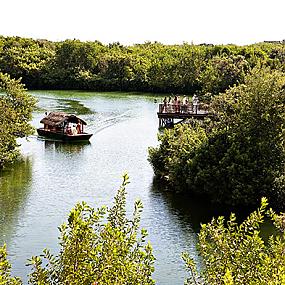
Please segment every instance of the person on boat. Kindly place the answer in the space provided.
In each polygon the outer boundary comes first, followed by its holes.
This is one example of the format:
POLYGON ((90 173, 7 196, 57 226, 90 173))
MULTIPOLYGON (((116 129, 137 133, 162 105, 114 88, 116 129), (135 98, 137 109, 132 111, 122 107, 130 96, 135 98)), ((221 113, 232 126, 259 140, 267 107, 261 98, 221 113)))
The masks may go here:
POLYGON ((76 127, 77 133, 78 134, 82 133, 81 132, 81 126, 80 122, 78 122, 76 127))
POLYGON ((65 133, 68 135, 71 135, 72 133, 72 132, 71 128, 69 124, 68 123, 65 129, 65 133))
POLYGON ((77 130, 75 125, 73 124, 71 129, 72 133, 72 135, 76 135, 77 134, 77 130))

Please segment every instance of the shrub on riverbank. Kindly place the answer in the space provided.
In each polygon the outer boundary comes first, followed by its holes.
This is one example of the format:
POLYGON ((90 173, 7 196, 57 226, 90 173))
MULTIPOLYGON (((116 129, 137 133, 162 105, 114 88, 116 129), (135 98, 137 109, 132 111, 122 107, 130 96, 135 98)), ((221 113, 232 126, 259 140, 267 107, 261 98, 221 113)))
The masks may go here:
POLYGON ((231 88, 227 92, 216 97, 211 104, 212 111, 214 115, 210 121, 206 121, 200 126, 190 124, 176 127, 159 136, 161 143, 157 148, 150 148, 150 154, 149 159, 154 168, 155 174, 177 188, 199 194, 205 195, 214 202, 232 205, 256 205, 262 196, 266 196, 276 205, 283 206, 285 200, 284 181, 285 173, 284 169, 285 159, 284 144, 285 108, 285 77, 283 73, 267 69, 255 69, 246 78, 244 84, 231 88))
POLYGON ((186 284, 206 284, 219 285, 217 284, 236 285, 253 284, 266 285, 285 284, 285 264, 284 253, 285 249, 284 218, 284 214, 277 215, 271 210, 267 211, 275 226, 276 232, 265 241, 260 234, 260 228, 264 221, 267 203, 266 199, 262 199, 261 207, 256 211, 251 214, 240 224, 237 223, 235 214, 231 214, 229 220, 225 221, 224 217, 215 218, 208 224, 203 225, 199 234, 199 238, 198 247, 204 262, 204 268, 202 273, 198 274, 194 261, 191 259, 189 254, 184 253, 183 258, 191 275, 186 284))
POLYGON ((6 246, 5 244, 2 248, 0 245, 0 284, 3 285, 21 285, 22 283, 20 279, 15 277, 12 277, 11 274, 11 265, 7 259, 7 255, 6 246))
POLYGON ((28 94, 20 80, 11 79, 9 75, 0 73, 0 93, 3 93, 0 96, 0 166, 1 169, 5 163, 13 162, 18 155, 16 138, 23 137, 33 134, 34 130, 30 124, 32 117, 32 112, 36 102, 34 98, 28 94))

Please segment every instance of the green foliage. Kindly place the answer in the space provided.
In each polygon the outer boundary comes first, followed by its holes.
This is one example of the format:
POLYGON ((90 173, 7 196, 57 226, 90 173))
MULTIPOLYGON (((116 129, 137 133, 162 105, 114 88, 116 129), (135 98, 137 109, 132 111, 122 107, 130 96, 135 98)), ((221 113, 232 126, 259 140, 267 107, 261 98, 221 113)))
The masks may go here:
POLYGON ((181 186, 181 182, 185 183, 184 179, 187 175, 187 166, 192 164, 192 160, 195 153, 207 140, 207 135, 205 130, 198 123, 193 121, 190 126, 186 124, 177 125, 174 129, 166 129, 162 134, 157 135, 161 143, 157 148, 149 147, 149 160, 154 169, 155 175, 161 179, 163 179, 173 186, 181 186))
MULTIPOLYGON (((204 269, 201 276, 197 277, 197 273, 191 275, 186 284, 234 284, 238 285, 249 284, 285 284, 285 265, 284 252, 285 248, 284 223, 282 227, 279 222, 284 219, 284 214, 277 215, 272 210, 268 211, 273 221, 280 226, 278 228, 283 230, 271 237, 265 242, 260 235, 260 227, 264 220, 267 204, 267 200, 263 198, 259 209, 252 214, 240 224, 237 223, 235 214, 232 214, 226 223, 224 217, 220 217, 212 220, 208 225, 203 224, 199 236, 199 243, 198 247, 204 262, 204 269)), ((184 259, 190 271, 195 268, 195 264, 188 254, 183 255, 188 257, 184 259)))
POLYGON ((151 245, 145 242, 147 232, 143 229, 139 232, 140 217, 142 209, 142 204, 139 200, 135 202, 132 219, 129 220, 126 215, 126 192, 125 188, 128 183, 128 176, 124 175, 123 183, 117 193, 113 207, 108 210, 104 207, 96 210, 85 203, 78 203, 70 213, 67 222, 60 226, 60 251, 58 255, 52 255, 46 248, 43 252, 43 258, 35 256, 30 260, 33 270, 30 276, 30 284, 44 285, 51 284, 111 284, 140 284, 144 285, 149 284, 154 284, 151 275, 154 270, 153 266, 154 260, 151 245))
POLYGON ((12 162, 18 156, 16 138, 30 135, 34 131, 32 127, 29 123, 32 118, 32 111, 35 105, 35 99, 28 94, 19 80, 11 79, 9 75, 0 73, 0 143, 0 167, 3 167, 5 163, 12 162))
POLYGON ((22 283, 19 278, 11 277, 10 270, 11 270, 11 266, 7 259, 7 256, 6 245, 2 246, 4 247, 0 247, 0 285, 21 285, 22 283))
POLYGON ((190 274, 190 278, 187 279, 185 283, 185 285, 188 284, 195 284, 195 285, 199 284, 199 280, 201 280, 202 281, 197 270, 196 265, 193 259, 194 258, 191 258, 189 254, 185 252, 182 253, 182 258, 185 263, 186 268, 187 270, 190 274))
POLYGON ((208 63, 204 71, 200 74, 202 85, 202 94, 207 93, 217 94, 226 90, 230 87, 240 83, 243 83, 245 76, 250 68, 248 63, 242 55, 226 55, 221 56, 216 56, 211 59, 208 63))
POLYGON ((203 122, 200 127, 190 124, 174 128, 174 130, 167 131, 159 137, 161 143, 159 147, 150 149, 150 161, 157 176, 166 180, 171 184, 185 190, 208 196, 212 201, 234 205, 256 205, 262 196, 270 198, 271 202, 282 207, 285 198, 284 179, 284 169, 285 157, 284 148, 285 104, 284 74, 278 71, 273 71, 268 68, 255 68, 245 79, 245 83, 231 88, 225 93, 215 97, 211 104, 211 108, 214 115, 212 120, 203 122))
POLYGON ((0 37, 0 72, 10 74, 14 78, 18 79, 23 77, 23 81, 28 87, 33 86, 33 88, 39 88, 41 84, 40 81, 44 80, 45 73, 45 69, 54 58, 55 50, 54 44, 48 41, 44 40, 36 40, 28 39, 17 37, 0 37))
POLYGON ((241 47, 233 45, 219 46, 202 45, 198 46, 186 44, 180 45, 165 45, 155 42, 135 45, 126 47, 116 43, 105 45, 97 41, 93 42, 82 42, 78 40, 68 40, 61 42, 52 42, 45 40, 36 40, 17 37, 0 37, 0 72, 7 73, 14 78, 22 78, 28 88, 59 89, 79 89, 109 91, 113 90, 159 92, 192 94, 196 93, 202 95, 207 92, 215 95, 224 91, 235 84, 243 83, 245 76, 251 68, 261 65, 269 66, 273 69, 280 69, 284 71, 285 61, 284 46, 280 44, 259 44, 241 47))

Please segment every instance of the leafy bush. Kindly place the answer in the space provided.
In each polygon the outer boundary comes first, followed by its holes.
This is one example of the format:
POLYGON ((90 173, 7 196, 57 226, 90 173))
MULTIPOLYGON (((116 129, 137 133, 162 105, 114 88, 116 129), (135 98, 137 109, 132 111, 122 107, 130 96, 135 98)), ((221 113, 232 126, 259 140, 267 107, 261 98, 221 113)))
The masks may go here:
POLYGON ((197 122, 192 121, 190 125, 184 124, 178 125, 173 129, 167 129, 162 133, 157 136, 161 143, 158 148, 150 147, 149 150, 149 157, 148 159, 152 165, 156 176, 168 182, 173 186, 182 186, 182 183, 186 183, 185 178, 188 175, 187 170, 187 165, 192 163, 192 160, 197 150, 208 140, 206 132, 197 122))
POLYGON ((139 284, 143 285, 154 284, 151 275, 154 270, 153 264, 154 258, 150 244, 144 242, 148 232, 143 229, 139 232, 140 217, 142 209, 142 204, 139 200, 135 202, 132 219, 128 220, 126 216, 126 192, 125 188, 128 183, 128 176, 124 175, 123 183, 117 193, 113 207, 108 210, 104 207, 96 210, 85 203, 78 203, 70 213, 67 222, 60 226, 60 251, 58 255, 53 255, 46 248, 43 252, 43 259, 37 255, 31 258, 30 263, 33 269, 29 279, 30 284, 44 285, 53 284, 105 284, 115 284, 119 285, 128 284, 139 284))
POLYGON ((2 246, 4 247, 0 247, 0 284, 3 285, 21 285, 22 283, 20 279, 19 278, 11 277, 11 272, 10 274, 11 266, 9 262, 8 263, 7 256, 6 245, 2 246))
POLYGON ((183 253, 182 258, 183 258, 190 273, 190 277, 185 284, 210 284, 214 285, 223 284, 231 285, 257 284, 262 285, 285 284, 285 264, 284 253, 285 249, 284 220, 284 214, 277 215, 272 210, 266 211, 271 217, 278 231, 274 236, 272 235, 266 242, 260 235, 260 227, 264 221, 267 204, 267 200, 263 198, 259 209, 252 214, 240 224, 237 223, 236 216, 232 214, 227 222, 221 217, 214 219, 207 225, 203 225, 199 234, 199 242, 198 247, 204 262, 204 268, 200 276, 198 273, 194 261, 187 253, 183 253))

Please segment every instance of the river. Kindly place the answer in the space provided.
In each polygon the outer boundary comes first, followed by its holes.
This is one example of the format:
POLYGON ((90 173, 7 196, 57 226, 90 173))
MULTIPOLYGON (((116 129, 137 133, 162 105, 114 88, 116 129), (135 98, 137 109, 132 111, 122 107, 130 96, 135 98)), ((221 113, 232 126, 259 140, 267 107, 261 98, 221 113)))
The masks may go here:
POLYGON ((37 108, 33 115, 32 124, 36 127, 40 126, 39 122, 45 111, 62 111, 77 114, 88 123, 86 131, 93 133, 90 144, 66 144, 41 140, 36 135, 20 140, 23 159, 12 168, 1 172, 0 183, 0 244, 7 243, 9 258, 12 264, 12 273, 22 278, 26 285, 29 268, 25 266, 27 259, 34 255, 39 255, 45 247, 55 253, 58 249, 58 226, 65 221, 70 210, 78 201, 85 201, 92 206, 97 207, 104 205, 111 206, 116 192, 121 183, 123 173, 128 172, 131 182, 127 188, 127 213, 131 213, 135 199, 141 199, 144 206, 141 225, 148 230, 148 238, 153 246, 156 259, 153 277, 158 285, 171 285, 182 284, 187 274, 180 254, 185 250, 198 259, 196 250, 197 234, 200 222, 208 220, 211 214, 207 205, 159 190, 153 183, 153 171, 148 161, 148 147, 157 145, 158 120, 156 114, 158 106, 153 101, 159 97, 150 94, 112 93, 99 93, 72 91, 33 91, 32 93, 38 100, 37 108))

